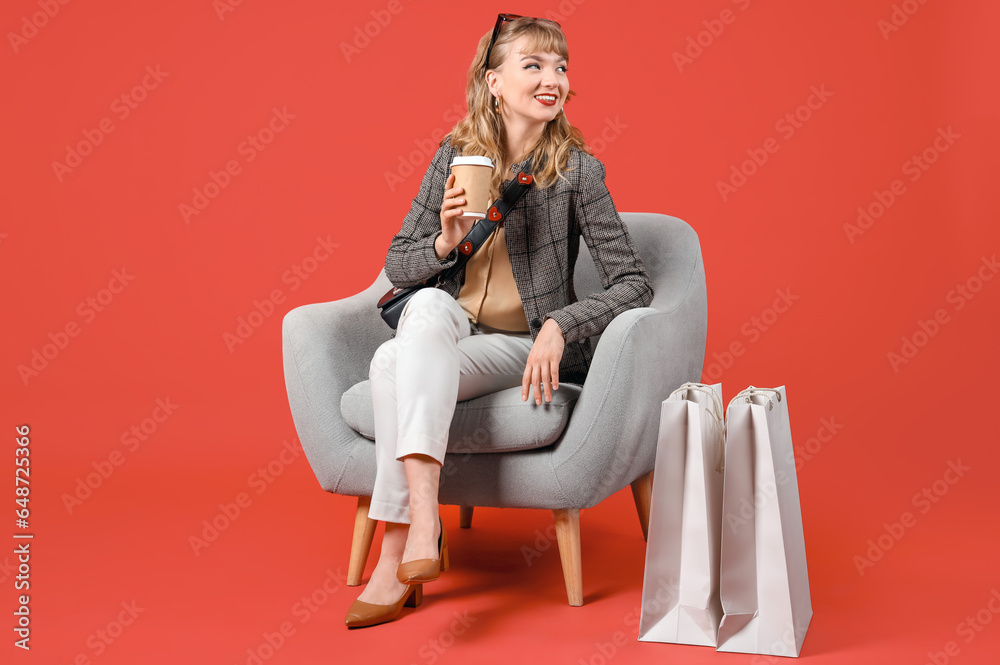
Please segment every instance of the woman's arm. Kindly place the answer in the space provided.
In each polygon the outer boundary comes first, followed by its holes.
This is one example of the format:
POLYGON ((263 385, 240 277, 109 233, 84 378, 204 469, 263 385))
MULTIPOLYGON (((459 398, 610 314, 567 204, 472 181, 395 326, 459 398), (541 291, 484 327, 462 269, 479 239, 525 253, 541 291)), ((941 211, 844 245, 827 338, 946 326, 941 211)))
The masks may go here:
POLYGON ((653 298, 653 290, 646 270, 633 241, 616 208, 605 183, 606 169, 599 160, 582 156, 580 190, 575 198, 576 223, 590 252, 605 290, 591 295, 556 311, 546 314, 543 320, 554 319, 562 331, 566 344, 602 333, 615 316, 631 308, 648 306, 653 298))
POLYGON ((446 182, 450 173, 450 162, 454 151, 448 143, 438 149, 425 174, 418 193, 413 200, 409 211, 404 218, 401 230, 392 239, 385 261, 385 273, 394 286, 402 288, 420 283, 455 264, 458 258, 458 250, 453 248, 443 262, 438 259, 435 242, 442 233, 441 211, 446 182))

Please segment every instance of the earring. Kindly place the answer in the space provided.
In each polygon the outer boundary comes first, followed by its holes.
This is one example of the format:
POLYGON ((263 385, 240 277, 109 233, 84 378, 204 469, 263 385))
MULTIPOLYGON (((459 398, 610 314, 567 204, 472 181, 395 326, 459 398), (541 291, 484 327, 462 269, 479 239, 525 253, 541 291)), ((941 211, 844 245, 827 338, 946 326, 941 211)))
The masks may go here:
POLYGON ((494 99, 494 109, 496 113, 502 115, 503 107, 502 100, 502 96, 498 95, 494 99))

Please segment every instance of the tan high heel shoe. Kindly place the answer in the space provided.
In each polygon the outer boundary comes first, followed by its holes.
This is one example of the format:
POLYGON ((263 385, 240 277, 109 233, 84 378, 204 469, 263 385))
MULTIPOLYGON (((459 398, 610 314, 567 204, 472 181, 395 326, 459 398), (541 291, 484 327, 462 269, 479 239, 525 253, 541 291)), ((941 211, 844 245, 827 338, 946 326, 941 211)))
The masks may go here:
POLYGON ((355 628, 375 625, 391 621, 397 618, 401 612, 403 605, 416 608, 422 601, 422 588, 419 584, 406 588, 399 599, 390 605, 380 605, 358 600, 353 602, 345 618, 345 623, 348 628, 355 628))
POLYGON ((406 584, 415 585, 436 580, 442 571, 449 570, 449 559, 447 538, 443 523, 439 514, 440 531, 439 540, 439 557, 434 559, 422 559, 401 563, 397 569, 396 577, 399 582, 406 584))

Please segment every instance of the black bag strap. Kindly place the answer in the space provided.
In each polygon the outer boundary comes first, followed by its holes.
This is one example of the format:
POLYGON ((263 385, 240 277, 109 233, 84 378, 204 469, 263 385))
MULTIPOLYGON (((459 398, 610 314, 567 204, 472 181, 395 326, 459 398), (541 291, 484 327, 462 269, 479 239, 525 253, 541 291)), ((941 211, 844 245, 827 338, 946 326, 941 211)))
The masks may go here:
POLYGON ((456 263, 448 269, 438 274, 435 284, 439 284, 445 280, 457 274, 464 266, 471 256, 476 252, 532 185, 534 176, 530 173, 533 159, 529 158, 524 168, 505 189, 500 199, 493 204, 487 212, 487 216, 476 221, 461 243, 456 247, 459 251, 456 263))

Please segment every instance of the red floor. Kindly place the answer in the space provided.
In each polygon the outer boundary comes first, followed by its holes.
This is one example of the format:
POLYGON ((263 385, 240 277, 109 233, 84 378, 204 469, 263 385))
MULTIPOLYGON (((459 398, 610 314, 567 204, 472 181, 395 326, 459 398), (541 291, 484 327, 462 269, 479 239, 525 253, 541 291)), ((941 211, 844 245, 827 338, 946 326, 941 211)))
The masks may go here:
MULTIPOLYGON (((50 420, 46 408, 29 409, 38 423, 32 441, 38 478, 33 523, 31 662, 92 663, 315 663, 380 654, 377 663, 531 662, 600 663, 720 662, 762 663, 762 656, 717 653, 711 648, 637 642, 638 613, 643 575, 644 542, 628 488, 581 514, 585 605, 568 606, 548 511, 477 509, 472 529, 459 529, 457 507, 441 507, 451 546, 452 568, 425 589, 425 602, 390 624, 350 631, 343 626, 344 613, 362 589, 344 584, 355 500, 322 492, 302 455, 286 466, 270 485, 248 484, 252 473, 278 458, 289 429, 255 437, 244 424, 237 439, 245 453, 227 468, 202 462, 198 451, 221 445, 216 430, 193 405, 170 420, 69 514, 62 501, 90 464, 56 460, 48 450, 99 423, 85 411, 75 424, 50 420), (219 504, 231 504, 242 491, 251 499, 238 513, 229 505, 229 525, 219 504), (221 532, 206 532, 205 520, 216 520, 221 532)), ((929 658, 955 641, 962 663, 993 663, 1000 648, 1000 626, 990 623, 999 608, 993 482, 989 469, 996 455, 965 459, 957 450, 940 458, 961 457, 971 470, 923 515, 911 503, 910 491, 865 503, 865 484, 898 484, 904 461, 878 471, 858 467, 859 482, 825 483, 820 463, 804 466, 800 474, 814 616, 800 657, 818 663, 946 662, 929 658), (905 509, 916 514, 916 524, 860 576, 854 559, 905 509), (963 627, 970 617, 980 628, 963 627)), ((847 450, 859 451, 876 442, 846 428, 811 460, 836 467, 847 450)), ((936 480, 931 468, 908 476, 914 492, 936 480)), ((373 567, 382 532, 379 527, 365 579, 373 567)), ((26 660, 19 652, 7 663, 26 660)))

